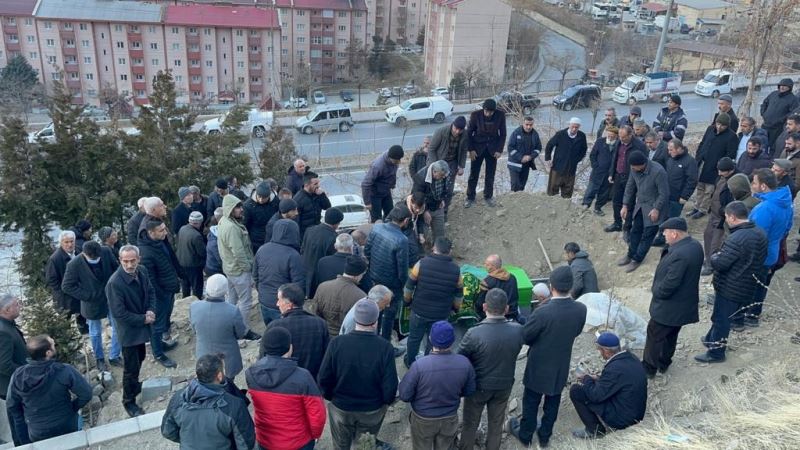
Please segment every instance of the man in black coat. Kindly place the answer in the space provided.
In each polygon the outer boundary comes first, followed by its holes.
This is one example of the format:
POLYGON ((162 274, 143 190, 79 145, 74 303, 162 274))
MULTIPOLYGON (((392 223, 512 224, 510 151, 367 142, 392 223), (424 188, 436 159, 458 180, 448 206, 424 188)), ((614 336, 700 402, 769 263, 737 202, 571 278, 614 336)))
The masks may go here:
POLYGON ((487 206, 493 207, 496 203, 493 198, 494 179, 498 160, 502 153, 506 140, 506 117, 503 111, 497 110, 495 99, 488 99, 483 102, 482 109, 475 111, 471 113, 467 130, 469 157, 471 161, 470 174, 468 179, 467 198, 465 208, 471 207, 475 203, 476 190, 480 174, 481 166, 486 163, 485 179, 483 195, 487 206))
POLYGON ((182 226, 177 234, 176 251, 176 257, 184 276, 180 280, 182 296, 187 297, 193 293, 199 299, 203 299, 203 270, 206 264, 206 245, 205 238, 202 233, 203 223, 203 217, 201 213, 195 211, 191 213, 187 224, 182 226))
POLYGON ((254 254, 257 252, 258 248, 266 242, 266 225, 270 220, 279 210, 279 205, 280 201, 277 195, 271 188, 268 182, 262 181, 257 185, 255 190, 251 197, 244 202, 243 207, 244 212, 243 223, 248 232, 254 254))
POLYGON ((320 224, 322 211, 331 208, 331 204, 325 192, 320 185, 320 180, 318 175, 314 172, 306 171, 303 177, 303 188, 294 195, 293 199, 296 203, 298 212, 297 220, 299 225, 301 241, 306 230, 312 226, 320 224))
POLYGON ((744 310, 752 302, 759 285, 766 276, 764 264, 767 255, 768 241, 765 232, 748 219, 748 209, 745 204, 739 201, 734 201, 725 206, 725 220, 730 230, 730 235, 723 243, 721 249, 711 256, 710 262, 714 272, 713 283, 715 298, 711 320, 713 325, 702 341, 708 350, 702 354, 695 356, 696 361, 708 363, 723 362, 732 321, 743 320, 744 310))
POLYGON ((554 134, 545 147, 545 161, 553 161, 548 167, 549 171, 547 194, 553 196, 560 194, 564 198, 571 198, 574 188, 577 167, 586 154, 587 148, 586 134, 580 131, 581 122, 579 118, 575 117, 570 119, 568 128, 563 129, 554 134))
POLYGON ((667 220, 660 227, 668 245, 662 252, 661 258, 655 272, 651 289, 652 297, 649 311, 650 315, 642 364, 649 378, 654 377, 657 371, 663 373, 669 368, 674 354, 678 336, 682 326, 698 322, 699 280, 704 258, 703 249, 700 243, 688 235, 688 227, 684 218, 676 217, 667 220))
MULTIPOLYGON (((111 258, 110 252, 102 252, 102 247, 96 242, 90 241, 84 244, 83 252, 68 263, 62 284, 63 292, 81 301, 81 314, 87 319, 89 330, 89 335, 96 361, 98 370, 103 371, 107 370, 104 353, 103 338, 104 330, 102 319, 109 317, 105 287, 108 280, 116 269, 111 258)), ((115 366, 122 367, 121 348, 118 341, 117 331, 112 319, 108 318, 112 329, 109 363, 115 366)))
POLYGON ((607 362, 600 375, 586 374, 570 388, 570 398, 584 426, 582 429, 573 430, 572 435, 580 439, 591 439, 600 437, 609 431, 624 429, 641 421, 645 416, 647 400, 647 379, 638 359, 632 352, 621 350, 619 339, 614 333, 604 332, 597 339, 596 343, 601 356, 607 362))
POLYGON ((0 399, 5 400, 8 389, 9 380, 16 369, 21 366, 27 363, 27 355, 26 344, 23 335, 16 323, 16 319, 20 316, 20 303, 18 297, 5 293, 0 293, 0 399))
MULTIPOLYGON (((300 251, 303 257, 304 265, 307 272, 306 276, 307 286, 303 286, 308 292, 319 260, 336 252, 334 245, 336 241, 337 234, 337 230, 344 217, 343 213, 339 210, 335 208, 330 208, 325 212, 324 223, 310 227, 303 237, 300 251)), ((308 298, 313 298, 309 294, 308 298)))
POLYGON ((139 233, 139 247, 141 254, 141 263, 148 273, 156 294, 156 321, 153 325, 151 344, 151 349, 156 360, 165 367, 170 368, 176 367, 176 363, 163 352, 173 349, 176 344, 163 341, 164 334, 169 332, 171 315, 174 304, 174 294, 180 290, 180 283, 179 279, 180 267, 174 252, 166 240, 168 231, 164 222, 158 219, 149 219, 145 225, 146 229, 139 233))
POLYGON ((582 332, 587 312, 586 306, 570 298, 568 293, 572 288, 573 279, 570 267, 560 266, 551 272, 549 280, 552 297, 547 303, 535 309, 524 327, 524 341, 529 346, 527 363, 523 380, 524 387, 522 417, 510 419, 509 427, 510 433, 526 446, 530 445, 536 431, 540 447, 547 447, 558 412, 562 392, 567 380, 574 340, 582 332), (537 431, 538 408, 544 396, 543 415, 537 431))
POLYGON ((45 280, 52 294, 56 308, 65 312, 71 315, 75 313, 75 319, 79 329, 82 334, 88 334, 88 326, 85 319, 80 313, 80 301, 76 298, 64 293, 61 288, 67 264, 75 257, 75 248, 76 236, 74 231, 68 230, 60 232, 59 241, 59 246, 51 255, 48 260, 45 270, 45 280))
POLYGON ((729 128, 730 118, 727 114, 719 113, 716 119, 715 125, 708 127, 698 147, 697 155, 697 162, 699 169, 699 174, 695 197, 695 208, 686 216, 695 219, 702 217, 708 213, 718 176, 717 169, 717 163, 723 156, 735 161, 738 148, 738 138, 733 130, 729 128))
POLYGON ((619 142, 612 154, 610 162, 609 177, 609 182, 611 183, 610 194, 612 202, 613 216, 614 222, 604 228, 604 232, 612 232, 623 231, 627 234, 632 226, 632 218, 623 219, 621 215, 624 199, 625 190, 630 173, 630 165, 628 158, 631 153, 638 151, 646 155, 648 154, 648 150, 643 142, 635 137, 632 129, 628 126, 622 126, 619 130, 619 142))
POLYGON ((127 412, 132 418, 145 413, 136 403, 136 397, 141 391, 141 384, 139 380, 141 365, 146 355, 145 343, 151 338, 151 325, 155 322, 156 294, 146 268, 139 266, 140 258, 137 246, 127 245, 120 249, 120 266, 110 278, 105 289, 110 311, 115 321, 121 346, 124 366, 122 383, 123 393, 122 403, 127 412))

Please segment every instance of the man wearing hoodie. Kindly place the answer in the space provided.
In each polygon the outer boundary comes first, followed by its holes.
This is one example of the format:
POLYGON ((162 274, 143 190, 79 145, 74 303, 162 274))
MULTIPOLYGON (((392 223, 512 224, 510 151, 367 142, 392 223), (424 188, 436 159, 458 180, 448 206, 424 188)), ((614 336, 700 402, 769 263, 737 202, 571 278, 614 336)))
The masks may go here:
POLYGON ((315 440, 321 437, 326 421, 325 405, 315 379, 306 369, 299 367, 297 361, 293 357, 292 335, 285 327, 272 327, 265 333, 262 348, 265 355, 244 372, 254 407, 256 438, 260 449, 279 450, 309 450, 314 448, 315 440))
POLYGON ((295 283, 305 288, 306 284, 306 270, 301 256, 299 252, 300 240, 299 227, 295 221, 288 219, 280 219, 275 223, 271 241, 260 248, 256 254, 253 265, 252 276, 257 290, 261 313, 265 325, 280 318, 280 313, 277 303, 278 288, 282 285, 289 283, 295 283))
POLYGON ((244 210, 244 214, 243 223, 249 234, 252 247, 252 253, 255 254, 260 246, 265 244, 266 226, 275 213, 279 212, 279 202, 277 194, 271 188, 269 182, 262 180, 256 187, 250 198, 246 200, 243 206, 244 210))
POLYGON ((486 319, 486 314, 483 305, 485 304, 488 291, 495 288, 501 289, 506 295, 508 302, 508 309, 504 316, 509 320, 520 321, 520 314, 518 304, 518 290, 516 278, 503 267, 503 262, 499 255, 494 254, 488 256, 484 263, 484 267, 487 271, 487 276, 481 281, 479 294, 476 300, 474 309, 481 319, 486 319))
POLYGON ((778 83, 777 90, 772 92, 765 98, 760 107, 760 113, 763 119, 762 128, 767 131, 769 142, 769 147, 774 148, 776 144, 776 140, 779 134, 783 131, 786 119, 798 106, 798 99, 792 92, 794 82, 789 78, 785 78, 778 83))
POLYGON ((218 247, 222 262, 223 271, 229 282, 228 301, 239 307, 246 324, 249 324, 249 313, 252 307, 252 273, 254 257, 248 231, 242 221, 244 212, 241 201, 236 197, 229 194, 222 201, 223 215, 218 226, 218 247))
POLYGON ((785 264, 786 260, 779 260, 779 255, 782 247, 786 245, 785 240, 792 227, 793 207, 791 193, 788 187, 778 188, 777 180, 774 173, 769 169, 765 168, 756 170, 753 174, 751 185, 753 195, 762 201, 750 211, 749 220, 764 231, 768 240, 767 256, 764 262, 766 276, 762 282, 757 287, 753 300, 744 312, 744 325, 750 327, 758 327, 763 304, 774 273, 785 264))
POLYGON ((565 245, 564 249, 565 255, 573 275, 573 285, 569 295, 573 298, 577 299, 584 294, 600 292, 596 273, 592 263, 589 259, 589 254, 580 248, 578 244, 574 242, 570 242, 565 245))
POLYGON ((14 434, 19 440, 15 445, 24 445, 78 431, 78 411, 92 399, 92 388, 79 372, 71 365, 58 362, 55 343, 49 335, 39 335, 29 339, 27 349, 31 359, 30 363, 17 369, 11 378, 6 405, 10 424, 15 430, 14 434))
POLYGON ((208 448, 230 450, 251 450, 255 444, 255 432, 252 418, 243 399, 226 392, 226 380, 223 361, 218 355, 208 354, 198 358, 196 365, 196 379, 191 380, 188 386, 173 395, 162 418, 161 433, 166 439, 180 444, 180 448, 188 450, 193 449, 208 448))

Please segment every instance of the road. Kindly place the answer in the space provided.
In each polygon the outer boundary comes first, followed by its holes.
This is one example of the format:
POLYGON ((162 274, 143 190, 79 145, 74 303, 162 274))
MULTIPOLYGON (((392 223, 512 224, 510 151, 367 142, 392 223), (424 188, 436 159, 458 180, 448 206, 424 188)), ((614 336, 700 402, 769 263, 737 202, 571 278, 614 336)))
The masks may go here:
MULTIPOLYGON (((341 157, 378 153, 397 143, 408 149, 413 149, 419 146, 425 136, 429 136, 441 125, 424 123, 414 124, 407 129, 397 127, 384 121, 383 122, 357 123, 350 132, 341 133, 335 132, 325 134, 303 135, 293 130, 298 153, 314 159, 319 155, 323 157, 341 157)), ((582 129, 588 133, 592 131, 592 112, 586 109, 570 111, 562 111, 546 106, 553 99, 543 98, 543 107, 536 111, 537 126, 543 139, 549 138, 550 130, 564 128, 571 117, 579 117, 583 123, 582 129)), ((683 94, 683 108, 690 122, 690 129, 697 129, 710 123, 717 108, 715 99, 700 97, 693 94, 683 94)), ((643 111, 643 117, 651 124, 664 104, 649 102, 639 104, 643 111)), ((618 116, 626 115, 630 107, 605 100, 602 107, 615 106, 618 116)), ((508 119, 508 134, 519 125, 514 119, 508 119)), ((734 96, 734 110, 745 96, 741 95, 734 96)), ((598 114, 596 124, 603 120, 603 109, 598 114)))

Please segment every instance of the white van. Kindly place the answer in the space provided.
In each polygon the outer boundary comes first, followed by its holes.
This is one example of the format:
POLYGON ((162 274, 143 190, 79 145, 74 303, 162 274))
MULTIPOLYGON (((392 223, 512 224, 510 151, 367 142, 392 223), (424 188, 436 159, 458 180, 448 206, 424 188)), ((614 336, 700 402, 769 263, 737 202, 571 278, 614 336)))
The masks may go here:
POLYGON ((352 111, 349 103, 342 103, 340 104, 330 104, 320 105, 303 117, 298 118, 296 122, 296 129, 304 134, 311 134, 315 132, 339 131, 344 132, 349 131, 354 124, 352 116, 352 111))
POLYGON ((429 120, 437 123, 441 123, 445 121, 446 117, 450 116, 453 110, 453 104, 448 100, 440 96, 434 97, 425 97, 413 98, 405 101, 399 105, 386 108, 385 115, 387 122, 395 124, 399 126, 404 126, 407 121, 416 121, 429 120))

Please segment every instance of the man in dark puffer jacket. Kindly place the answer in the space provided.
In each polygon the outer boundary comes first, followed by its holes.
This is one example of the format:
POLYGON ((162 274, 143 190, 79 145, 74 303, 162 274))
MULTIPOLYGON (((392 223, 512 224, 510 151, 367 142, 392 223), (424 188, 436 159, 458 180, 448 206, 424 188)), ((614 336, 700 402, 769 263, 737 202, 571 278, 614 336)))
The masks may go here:
POLYGON ((254 426, 245 401, 241 398, 226 392, 226 382, 222 359, 216 355, 204 355, 198 359, 196 366, 196 379, 192 380, 186 388, 174 394, 162 419, 161 432, 164 437, 181 445, 181 449, 191 449, 208 448, 234 450, 249 450, 255 446, 255 435, 254 426))
POLYGON ((705 353, 695 356, 696 360, 709 363, 725 361, 725 351, 732 322, 737 322, 738 316, 742 316, 742 307, 751 303, 759 283, 765 276, 764 262, 766 258, 768 242, 765 233, 748 220, 748 209, 742 202, 734 201, 725 207, 725 219, 730 229, 730 234, 724 242, 720 251, 712 255, 710 262, 714 272, 713 284, 715 292, 715 301, 712 316, 712 325, 704 340, 704 344, 709 350, 705 353))

